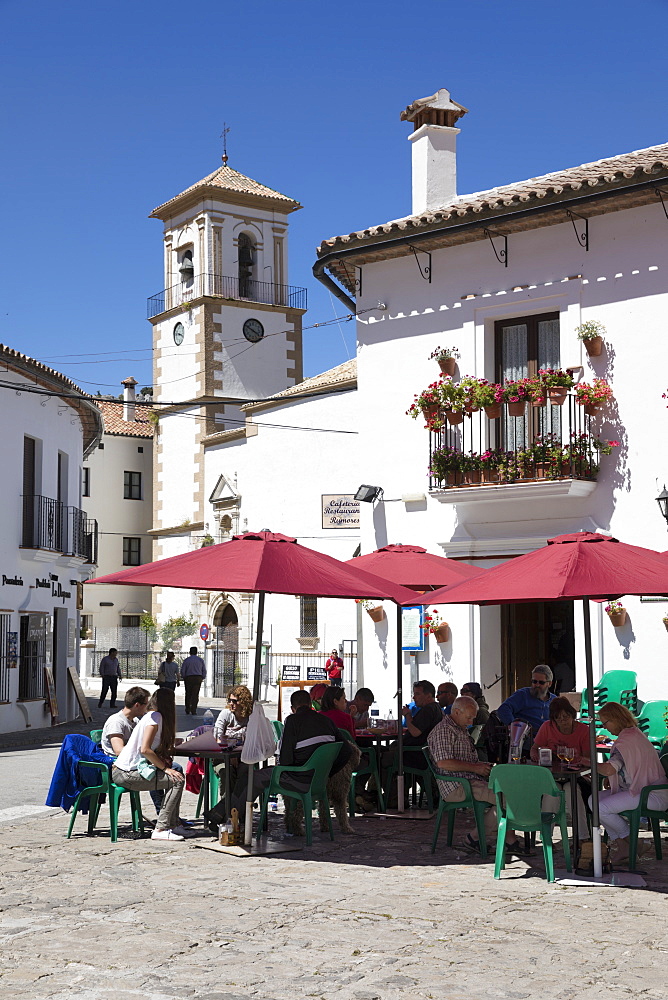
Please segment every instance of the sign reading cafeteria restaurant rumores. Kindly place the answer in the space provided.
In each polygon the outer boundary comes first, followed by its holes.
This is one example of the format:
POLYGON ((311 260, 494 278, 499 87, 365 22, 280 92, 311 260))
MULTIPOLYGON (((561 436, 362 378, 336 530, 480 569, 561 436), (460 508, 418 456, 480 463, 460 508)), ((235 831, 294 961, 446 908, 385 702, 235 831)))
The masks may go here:
POLYGON ((321 495, 322 505, 322 529, 328 528, 341 529, 360 528, 360 501, 354 499, 354 494, 331 494, 321 495))

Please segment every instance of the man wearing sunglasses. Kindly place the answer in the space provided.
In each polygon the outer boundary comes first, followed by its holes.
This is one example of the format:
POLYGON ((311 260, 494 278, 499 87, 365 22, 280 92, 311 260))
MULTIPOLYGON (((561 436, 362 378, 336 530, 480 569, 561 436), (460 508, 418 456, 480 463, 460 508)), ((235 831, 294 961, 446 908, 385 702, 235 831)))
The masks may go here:
POLYGON ((532 672, 531 685, 519 689, 503 702, 496 711, 496 715, 506 726, 517 720, 528 722, 534 736, 542 724, 549 719, 549 704, 556 696, 549 691, 553 678, 551 668, 545 664, 538 664, 532 672))

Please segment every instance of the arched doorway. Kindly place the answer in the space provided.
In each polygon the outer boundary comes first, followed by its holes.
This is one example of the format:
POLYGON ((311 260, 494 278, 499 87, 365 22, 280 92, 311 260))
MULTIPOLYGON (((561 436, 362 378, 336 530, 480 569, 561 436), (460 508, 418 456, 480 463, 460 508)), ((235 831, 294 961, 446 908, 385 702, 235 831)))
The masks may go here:
POLYGON ((244 682, 239 666, 238 639, 239 628, 237 613, 233 606, 228 603, 217 609, 213 623, 216 630, 216 643, 213 660, 213 697, 225 697, 229 689, 236 684, 244 682))

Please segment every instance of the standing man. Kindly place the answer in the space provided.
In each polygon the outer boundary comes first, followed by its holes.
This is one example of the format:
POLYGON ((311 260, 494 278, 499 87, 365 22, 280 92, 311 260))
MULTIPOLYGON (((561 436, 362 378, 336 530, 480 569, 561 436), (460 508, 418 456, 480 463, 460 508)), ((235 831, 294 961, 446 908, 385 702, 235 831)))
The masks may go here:
POLYGON ((190 647, 188 657, 182 662, 181 673, 185 687, 185 710, 186 714, 196 715, 201 684, 206 676, 206 667, 203 659, 197 655, 197 647, 190 647))
POLYGON ((436 699, 443 712, 444 715, 449 715, 453 704, 458 695, 458 690, 456 685, 451 682, 442 682, 438 687, 436 695, 436 699))
POLYGON ((508 726, 515 720, 520 720, 528 723, 534 737, 542 724, 549 719, 549 704, 556 696, 549 691, 553 678, 551 668, 545 664, 539 664, 532 671, 531 685, 517 690, 498 707, 496 714, 501 722, 508 726))
POLYGON ((344 665, 343 661, 339 655, 337 649, 333 649, 330 656, 326 662, 325 666, 325 670, 329 679, 333 686, 341 686, 342 677, 342 673, 344 665))
POLYGON ((116 708, 116 702, 118 682, 121 678, 121 674, 120 665, 117 656, 117 649, 113 647, 109 649, 108 655, 102 658, 99 665, 99 673, 102 679, 102 688, 100 698, 98 704, 98 708, 102 707, 108 690, 110 693, 110 708, 116 708))

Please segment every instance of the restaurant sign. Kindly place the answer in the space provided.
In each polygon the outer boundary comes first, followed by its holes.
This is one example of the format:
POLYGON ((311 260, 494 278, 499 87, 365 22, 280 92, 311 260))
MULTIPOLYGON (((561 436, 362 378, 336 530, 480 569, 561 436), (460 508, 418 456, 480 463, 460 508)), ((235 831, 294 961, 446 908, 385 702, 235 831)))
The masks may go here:
POLYGON ((301 669, 299 665, 287 664, 282 664, 282 681, 300 680, 301 676, 301 669))
POLYGON ((341 529, 360 528, 360 501, 355 500, 353 494, 330 494, 321 496, 322 508, 322 529, 341 529))

